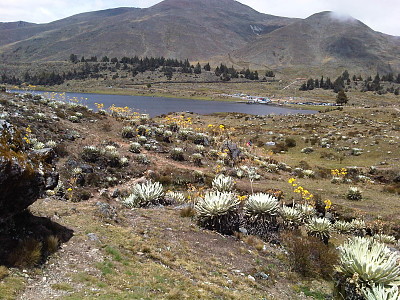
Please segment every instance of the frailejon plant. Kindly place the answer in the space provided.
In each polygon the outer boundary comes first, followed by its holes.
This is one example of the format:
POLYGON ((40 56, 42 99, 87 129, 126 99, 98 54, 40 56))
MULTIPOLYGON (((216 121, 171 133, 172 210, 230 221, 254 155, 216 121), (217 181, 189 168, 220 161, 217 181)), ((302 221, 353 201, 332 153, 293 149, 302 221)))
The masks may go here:
POLYGON ((220 174, 216 176, 212 182, 212 188, 217 191, 220 192, 231 192, 234 190, 235 182, 233 178, 229 176, 225 176, 224 174, 220 174))
POLYGON ((164 194, 162 185, 158 182, 146 181, 147 182, 136 184, 133 188, 131 194, 122 201, 126 206, 131 208, 140 207, 144 207, 148 206, 152 204, 161 204, 164 194))
POLYGON ((349 200, 358 201, 362 200, 362 193, 360 189, 356 187, 350 187, 346 195, 346 198, 349 200))
POLYGON ((231 234, 239 229, 239 220, 238 207, 240 200, 236 197, 234 193, 214 191, 206 194, 198 199, 195 208, 197 215, 198 224, 206 229, 215 230, 223 234, 231 234))
POLYGON ((165 198, 170 200, 170 202, 175 203, 185 203, 186 199, 184 194, 182 192, 168 191, 167 191, 165 195, 165 198))
POLYGON ((132 138, 136 136, 136 131, 134 127, 130 126, 126 126, 122 128, 122 132, 121 134, 123 138, 132 138))
POLYGON ((96 162, 99 158, 101 154, 101 150, 95 146, 91 145, 90 146, 86 146, 83 148, 82 157, 85 161, 92 162, 96 162))
POLYGON ((296 204, 295 207, 301 212, 302 216, 302 220, 305 221, 309 219, 315 215, 316 213, 316 212, 315 208, 310 205, 306 204, 296 204))
POLYGON ((373 237, 376 241, 387 244, 395 244, 396 242, 396 238, 394 236, 383 234, 375 234, 373 237))
POLYGON ((140 153, 141 144, 137 142, 132 142, 129 147, 129 151, 133 153, 140 153))
POLYGON ((340 260, 339 271, 347 277, 353 277, 356 273, 361 282, 370 286, 374 284, 391 285, 400 285, 400 266, 398 262, 400 258, 399 255, 391 251, 387 246, 372 239, 360 237, 353 237, 339 247, 340 255, 340 260))
POLYGON ((350 234, 353 230, 353 226, 351 222, 349 222, 338 220, 340 221, 336 221, 333 225, 333 229, 337 232, 341 234, 350 234))
POLYGON ((247 200, 244 205, 245 224, 246 228, 250 234, 262 236, 266 236, 269 232, 277 230, 277 222, 276 218, 279 213, 279 203, 278 199, 268 194, 261 193, 257 193, 249 196, 247 200))
POLYGON ((306 228, 307 232, 310 236, 314 236, 320 239, 326 244, 328 244, 329 239, 331 235, 332 230, 332 226, 331 221, 325 218, 321 218, 313 217, 306 224, 306 228))
POLYGON ((178 161, 182 161, 184 160, 184 156, 183 153, 184 153, 183 149, 179 147, 174 147, 176 148, 171 149, 170 154, 172 159, 178 161))
POLYGON ((362 288, 362 292, 365 298, 365 300, 399 300, 400 298, 400 294, 397 286, 390 287, 390 288, 383 285, 374 285, 370 287, 364 287, 362 288))
POLYGON ((202 159, 203 157, 201 153, 194 153, 192 156, 193 163, 197 166, 201 166, 202 164, 202 159))
POLYGON ((282 217, 284 226, 291 228, 297 228, 302 222, 302 212, 295 207, 282 206, 280 210, 280 216, 282 217))

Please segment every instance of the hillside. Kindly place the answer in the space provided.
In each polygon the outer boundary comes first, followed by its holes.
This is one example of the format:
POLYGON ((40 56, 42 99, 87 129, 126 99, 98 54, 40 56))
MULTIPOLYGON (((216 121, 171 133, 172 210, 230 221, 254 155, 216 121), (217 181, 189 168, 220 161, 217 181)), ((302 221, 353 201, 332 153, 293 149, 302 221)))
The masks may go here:
POLYGON ((254 67, 276 69, 290 68, 304 70, 304 73, 310 72, 310 68, 325 70, 334 69, 347 69, 356 72, 374 72, 386 73, 400 69, 400 43, 398 38, 374 31, 360 21, 350 17, 339 16, 331 12, 321 12, 260 37, 257 41, 233 52, 231 57, 234 62, 249 64, 254 67))
POLYGON ((149 8, 143 9, 123 8, 82 14, 47 24, 31 26, 27 28, 15 28, 0 30, 1 45, 0 50, 2 61, 38 61, 64 60, 68 58, 71 53, 87 56, 95 55, 100 56, 106 55, 110 57, 117 56, 160 56, 183 59, 203 60, 227 53, 252 40, 257 36, 293 22, 293 19, 265 15, 235 1, 231 0, 218 1, 214 0, 167 0, 149 8))

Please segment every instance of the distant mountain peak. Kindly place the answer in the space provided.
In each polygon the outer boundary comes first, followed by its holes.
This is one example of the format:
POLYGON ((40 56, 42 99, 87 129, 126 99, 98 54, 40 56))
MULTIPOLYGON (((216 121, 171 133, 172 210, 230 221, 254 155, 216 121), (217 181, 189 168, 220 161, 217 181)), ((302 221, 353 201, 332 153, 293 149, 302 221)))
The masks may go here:
POLYGON ((305 20, 314 21, 321 21, 332 22, 330 21, 345 23, 350 23, 361 22, 348 14, 335 11, 324 11, 322 12, 316 13, 312 15, 305 19, 305 20))

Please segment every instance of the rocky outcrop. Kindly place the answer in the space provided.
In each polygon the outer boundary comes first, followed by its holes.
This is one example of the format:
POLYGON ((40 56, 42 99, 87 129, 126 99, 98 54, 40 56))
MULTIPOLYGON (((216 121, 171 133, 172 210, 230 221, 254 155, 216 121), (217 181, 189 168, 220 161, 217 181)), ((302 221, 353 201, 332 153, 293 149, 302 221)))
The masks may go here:
POLYGON ((46 189, 54 188, 58 182, 58 174, 52 168, 51 163, 56 154, 50 149, 43 149, 39 151, 24 151, 21 135, 8 124, 2 124, 0 140, 0 224, 5 222, 17 214, 20 213, 37 200, 46 189))

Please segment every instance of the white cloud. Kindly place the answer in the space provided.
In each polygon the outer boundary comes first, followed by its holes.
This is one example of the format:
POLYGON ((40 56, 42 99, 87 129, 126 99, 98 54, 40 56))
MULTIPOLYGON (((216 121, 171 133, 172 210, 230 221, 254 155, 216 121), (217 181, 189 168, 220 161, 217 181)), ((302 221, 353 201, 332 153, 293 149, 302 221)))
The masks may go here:
MULTIPOLYGON (((373 29, 390 34, 400 36, 400 22, 398 21, 400 14, 400 1, 396 0, 380 0, 379 2, 375 0, 304 0, 237 0, 263 13, 281 16, 305 18, 317 12, 329 10, 350 15, 368 25, 373 29)), ((162 1, 158 0, 46 0, 37 0, 33 2, 32 0, 0 0, 0 21, 5 22, 16 21, 20 20, 39 23, 43 23, 70 16, 78 13, 118 7, 148 7, 162 1)))

